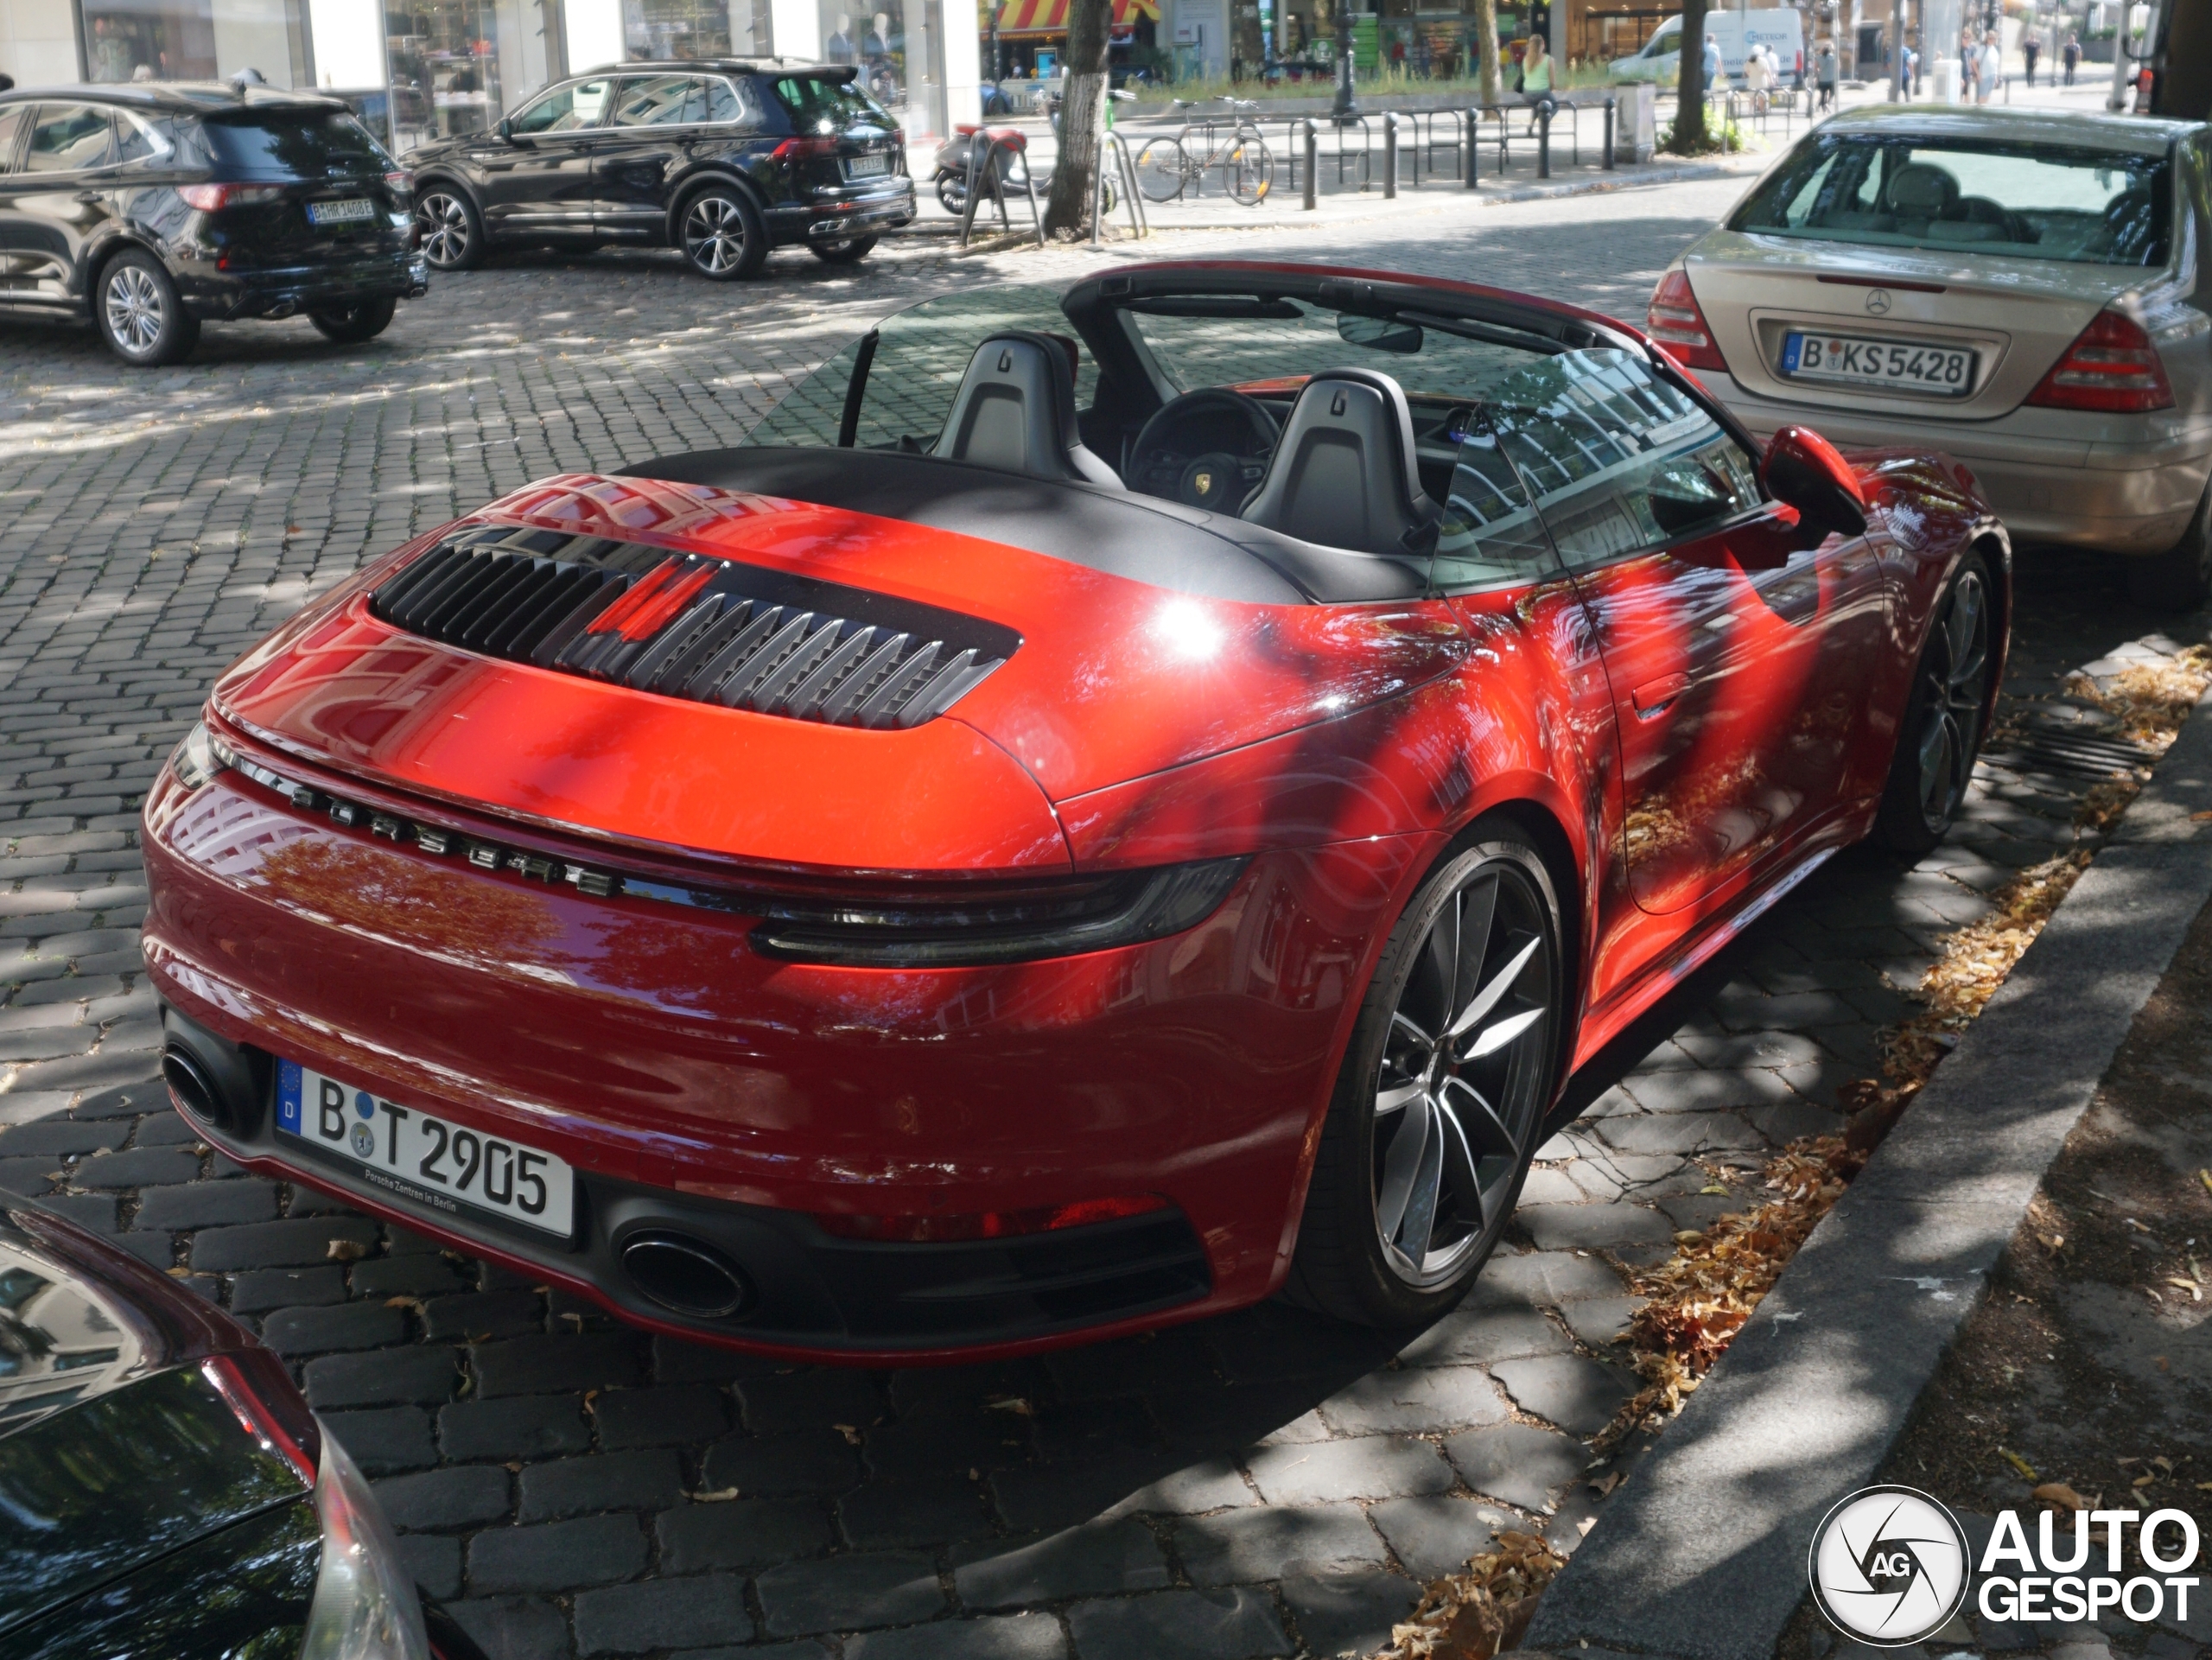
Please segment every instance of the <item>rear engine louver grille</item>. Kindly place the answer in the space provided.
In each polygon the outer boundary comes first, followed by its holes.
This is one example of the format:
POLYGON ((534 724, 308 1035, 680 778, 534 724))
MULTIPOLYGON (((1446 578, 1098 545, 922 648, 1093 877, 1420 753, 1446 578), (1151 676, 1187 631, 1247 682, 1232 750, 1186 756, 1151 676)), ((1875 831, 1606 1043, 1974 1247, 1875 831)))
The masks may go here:
POLYGON ((576 674, 688 701, 848 726, 909 728, 943 713, 1002 664, 1020 644, 1014 631, 959 614, 861 589, 696 555, 568 532, 497 527, 468 531, 433 549, 380 585, 371 596, 371 614, 393 627, 485 655, 576 674))

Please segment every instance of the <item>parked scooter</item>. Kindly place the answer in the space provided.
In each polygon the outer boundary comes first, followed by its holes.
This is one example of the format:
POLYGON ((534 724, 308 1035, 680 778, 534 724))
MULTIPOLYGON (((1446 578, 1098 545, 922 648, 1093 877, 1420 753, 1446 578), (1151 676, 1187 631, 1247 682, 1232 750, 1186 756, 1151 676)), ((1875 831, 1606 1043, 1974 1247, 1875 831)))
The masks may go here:
MULTIPOLYGON (((1018 127, 962 125, 956 129, 956 136, 938 149, 933 183, 939 200, 950 214, 965 215, 970 162, 978 174, 978 186, 987 201, 993 196, 992 176, 995 175, 999 193, 1022 191, 1031 179, 1026 133, 1018 127)), ((1110 169, 1105 184, 1105 209, 1110 213, 1118 206, 1118 196, 1110 169)), ((1033 184, 1040 198, 1051 189, 1050 173, 1035 174, 1033 184)))

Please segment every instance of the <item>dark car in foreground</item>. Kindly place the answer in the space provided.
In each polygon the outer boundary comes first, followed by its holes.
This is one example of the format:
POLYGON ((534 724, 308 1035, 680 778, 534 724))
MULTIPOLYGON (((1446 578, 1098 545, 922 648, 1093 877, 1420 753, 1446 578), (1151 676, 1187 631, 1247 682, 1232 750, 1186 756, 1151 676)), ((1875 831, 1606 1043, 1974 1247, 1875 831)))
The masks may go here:
POLYGON ((391 1530, 359 1471, 315 1419, 282 1361, 232 1320, 144 1263, 33 1202, 0 1192, 0 1652, 17 1660, 483 1660, 452 1619, 423 1604, 399 1562, 391 1530))
POLYGON ((324 335, 344 343, 369 340, 390 324, 398 300, 425 292, 429 270, 416 250, 409 176, 338 100, 238 85, 177 83, 17 91, 0 95, 0 315, 91 321, 114 353, 135 366, 175 364, 192 351, 203 321, 308 317, 324 335))
POLYGON ((438 269, 470 269, 493 246, 590 246, 607 244, 677 247, 700 274, 720 281, 756 275, 772 247, 799 245, 831 264, 862 259, 884 232, 913 220, 917 198, 895 120, 856 83, 854 67, 715 60, 605 67, 553 85, 489 131, 457 136, 409 152, 417 181, 416 211, 428 260, 438 269))

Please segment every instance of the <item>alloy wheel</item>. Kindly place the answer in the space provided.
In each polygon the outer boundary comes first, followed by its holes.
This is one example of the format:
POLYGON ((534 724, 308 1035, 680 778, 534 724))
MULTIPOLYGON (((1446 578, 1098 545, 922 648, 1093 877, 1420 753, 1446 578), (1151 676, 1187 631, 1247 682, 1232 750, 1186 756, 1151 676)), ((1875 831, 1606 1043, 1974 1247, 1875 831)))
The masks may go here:
POLYGON ((720 195, 708 194, 693 202, 684 216, 683 237, 685 253, 696 268, 710 276, 721 277, 736 270, 743 259, 747 232, 742 212, 737 203, 720 195))
POLYGON ((1923 818, 1931 830, 1946 827, 1964 798, 1977 752, 1989 672, 1989 611, 1987 588, 1979 570, 1963 570, 1948 595, 1922 663, 1921 728, 1916 735, 1919 804, 1923 818))
POLYGON ((1476 866, 1437 911, 1396 1003, 1376 1081, 1371 1162, 1374 1221, 1387 1266, 1407 1286, 1427 1287, 1450 1280, 1502 1224, 1541 1106, 1552 1034, 1553 964, 1545 902, 1524 871, 1497 859, 1476 866))
POLYGON ((416 212, 421 232, 421 246, 429 263, 440 269, 454 269, 469 256, 471 232, 467 207, 458 198, 446 193, 434 193, 419 199, 416 212))
POLYGON ((116 266, 105 284, 103 301, 111 337, 130 355, 140 356, 152 353, 161 337, 167 318, 164 296, 151 273, 138 264, 123 262, 116 266))

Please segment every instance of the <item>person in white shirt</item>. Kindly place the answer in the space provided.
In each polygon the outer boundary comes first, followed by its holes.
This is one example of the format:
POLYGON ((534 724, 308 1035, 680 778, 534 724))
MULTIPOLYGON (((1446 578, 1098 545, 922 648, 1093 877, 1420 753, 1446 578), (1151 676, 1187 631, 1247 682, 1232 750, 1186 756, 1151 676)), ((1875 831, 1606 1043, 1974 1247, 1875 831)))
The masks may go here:
POLYGON ((1986 38, 1979 51, 1979 72, 1977 75, 1976 102, 1986 105, 2001 80, 2001 56, 1997 35, 1993 31, 1986 38))

